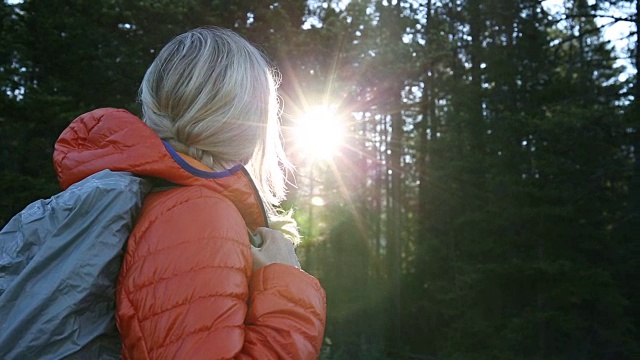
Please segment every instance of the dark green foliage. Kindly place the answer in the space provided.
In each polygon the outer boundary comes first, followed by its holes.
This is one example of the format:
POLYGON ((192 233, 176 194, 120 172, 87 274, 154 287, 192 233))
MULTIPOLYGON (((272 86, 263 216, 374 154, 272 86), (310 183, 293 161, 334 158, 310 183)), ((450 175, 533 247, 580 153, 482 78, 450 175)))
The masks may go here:
POLYGON ((328 295, 328 322, 322 359, 629 359, 638 357, 640 346, 637 303, 640 249, 639 103, 637 74, 621 82, 615 59, 626 55, 637 69, 637 39, 631 30, 629 54, 615 54, 595 15, 611 14, 610 20, 638 25, 637 1, 566 1, 556 14, 535 0, 400 1, 351 1, 346 5, 293 1, 25 0, 21 5, 0 4, 0 192, 0 225, 33 200, 57 192, 51 161, 52 146, 60 131, 77 115, 99 106, 123 107, 137 113, 136 92, 145 70, 163 44, 175 35, 200 25, 217 25, 236 29, 266 52, 283 75, 284 122, 288 127, 307 104, 334 103, 347 122, 350 134, 342 153, 331 164, 309 164, 293 152, 291 156, 301 172, 287 207, 296 208, 304 239, 299 251, 304 268, 321 279, 328 295), (311 195, 321 195, 328 204, 324 207, 308 206, 311 195), (615 8, 636 9, 622 15, 612 12, 615 8), (310 16, 316 25, 302 27, 310 16))
POLYGON ((327 301, 329 306, 327 334, 331 345, 327 350, 327 355, 332 354, 331 358, 356 359, 369 359, 377 351, 381 351, 382 336, 384 328, 384 318, 378 313, 385 301, 386 287, 372 276, 371 270, 376 266, 374 254, 368 243, 366 236, 367 231, 358 227, 358 221, 345 209, 331 209, 334 215, 340 214, 343 220, 333 225, 329 232, 312 245, 315 256, 324 260, 320 266, 324 269, 319 278, 329 296, 327 301))

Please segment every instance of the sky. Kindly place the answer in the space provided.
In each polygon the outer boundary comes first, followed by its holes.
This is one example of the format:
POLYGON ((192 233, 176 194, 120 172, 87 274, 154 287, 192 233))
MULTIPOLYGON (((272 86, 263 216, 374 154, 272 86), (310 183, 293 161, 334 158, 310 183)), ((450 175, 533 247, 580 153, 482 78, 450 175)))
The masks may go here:
MULTIPOLYGON (((635 24, 632 22, 616 22, 612 19, 605 16, 595 18, 596 25, 604 27, 603 36, 605 40, 612 41, 616 54, 620 58, 628 56, 628 49, 631 44, 629 34, 635 30, 635 24)), ((635 5, 631 2, 625 6, 623 5, 609 8, 604 15, 614 16, 621 18, 629 18, 635 14, 635 5)), ((562 13, 564 8, 564 0, 543 0, 542 5, 551 15, 562 13)), ((616 61, 616 65, 625 67, 625 70, 620 76, 619 80, 623 81, 636 72, 636 70, 632 64, 630 59, 620 59, 616 61)), ((594 4, 597 0, 588 0, 590 5, 594 4)))

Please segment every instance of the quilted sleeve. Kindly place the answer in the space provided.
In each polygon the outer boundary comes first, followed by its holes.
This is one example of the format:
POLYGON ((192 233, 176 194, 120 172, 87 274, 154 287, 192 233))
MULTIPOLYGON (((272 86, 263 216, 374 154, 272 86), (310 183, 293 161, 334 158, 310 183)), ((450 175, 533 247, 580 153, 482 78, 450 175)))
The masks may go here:
POLYGON ((244 349, 240 358, 261 359, 316 359, 319 354, 323 339, 326 315, 326 301, 324 291, 316 279, 303 271, 291 266, 282 264, 272 264, 258 270, 254 275, 251 281, 250 292, 251 296, 249 312, 246 320, 244 349))
POLYGON ((186 187, 148 195, 134 231, 130 237, 118 284, 116 320, 123 340, 123 359, 196 359, 271 358, 312 359, 317 357, 322 339, 324 326, 324 293, 315 279, 302 271, 283 265, 270 265, 251 275, 252 262, 246 227, 242 218, 234 206, 222 196, 198 187, 186 187))

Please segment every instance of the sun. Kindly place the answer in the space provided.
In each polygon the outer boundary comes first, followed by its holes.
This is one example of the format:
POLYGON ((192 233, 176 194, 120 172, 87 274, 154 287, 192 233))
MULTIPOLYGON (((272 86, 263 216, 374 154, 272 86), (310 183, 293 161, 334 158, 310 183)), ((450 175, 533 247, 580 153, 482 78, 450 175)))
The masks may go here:
POLYGON ((314 161, 323 160, 329 160, 336 156, 343 142, 344 130, 340 120, 336 114, 334 109, 328 106, 314 106, 309 108, 295 121, 294 132, 296 147, 304 156, 314 161))

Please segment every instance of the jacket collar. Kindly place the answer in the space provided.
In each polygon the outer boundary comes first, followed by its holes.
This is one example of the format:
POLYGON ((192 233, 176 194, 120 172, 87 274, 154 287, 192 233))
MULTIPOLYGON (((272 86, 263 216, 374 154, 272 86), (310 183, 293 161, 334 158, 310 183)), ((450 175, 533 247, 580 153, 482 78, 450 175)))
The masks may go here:
POLYGON ((125 110, 109 108, 93 110, 76 118, 62 133, 56 143, 53 157, 54 165, 60 184, 63 189, 93 174, 105 169, 130 172, 138 176, 159 178, 179 185, 190 186, 201 186, 221 194, 230 200, 242 215, 249 229, 253 231, 268 224, 266 213, 262 201, 255 185, 247 170, 241 164, 224 171, 214 172, 193 158, 177 152, 167 143, 162 141, 142 120, 125 110))

